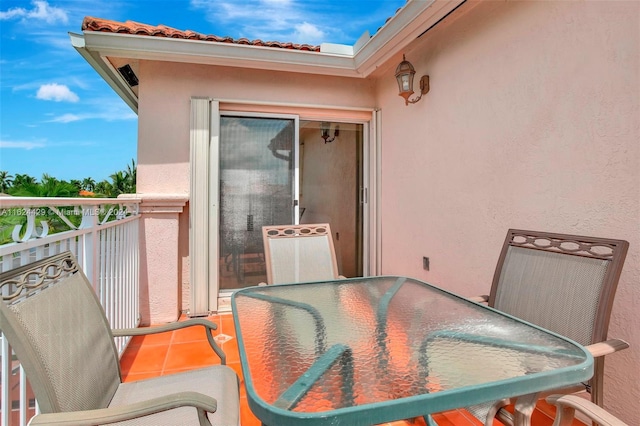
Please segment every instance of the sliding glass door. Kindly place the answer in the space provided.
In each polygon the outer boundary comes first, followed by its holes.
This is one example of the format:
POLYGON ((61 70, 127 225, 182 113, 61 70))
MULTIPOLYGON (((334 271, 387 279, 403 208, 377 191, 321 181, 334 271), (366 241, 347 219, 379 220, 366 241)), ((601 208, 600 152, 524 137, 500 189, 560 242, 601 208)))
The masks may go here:
POLYGON ((298 197, 297 171, 298 121, 297 117, 221 115, 220 122, 219 163, 219 230, 218 261, 220 290, 231 290, 253 285, 266 281, 266 274, 261 229, 266 225, 297 223, 298 211, 297 201, 298 197))

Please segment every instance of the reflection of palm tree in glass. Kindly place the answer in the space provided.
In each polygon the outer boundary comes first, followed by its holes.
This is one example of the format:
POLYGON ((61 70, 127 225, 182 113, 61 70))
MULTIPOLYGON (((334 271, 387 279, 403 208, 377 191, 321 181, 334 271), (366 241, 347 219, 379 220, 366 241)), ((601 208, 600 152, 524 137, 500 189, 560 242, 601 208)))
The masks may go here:
POLYGON ((293 126, 292 123, 284 127, 275 137, 271 139, 267 147, 270 150, 272 155, 276 158, 287 161, 289 165, 289 169, 292 169, 293 165, 292 157, 294 136, 293 133, 293 126), (287 151, 289 154, 282 154, 277 151, 287 151))
POLYGON ((257 254, 263 253, 261 226, 292 223, 292 195, 293 161, 292 152, 294 132, 294 121, 286 119, 234 117, 221 117, 220 138, 220 256, 225 259, 220 265, 229 271, 232 264, 239 284, 249 284, 250 280, 246 281, 242 268, 243 262, 248 259, 255 261, 257 254))

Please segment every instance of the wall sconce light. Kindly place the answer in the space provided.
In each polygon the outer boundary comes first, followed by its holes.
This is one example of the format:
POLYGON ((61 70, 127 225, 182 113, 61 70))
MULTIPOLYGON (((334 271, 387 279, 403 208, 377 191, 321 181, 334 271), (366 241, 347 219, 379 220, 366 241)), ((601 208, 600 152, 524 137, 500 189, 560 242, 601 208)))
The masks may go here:
POLYGON ((417 98, 409 99, 412 94, 414 94, 413 87, 413 81, 416 71, 410 62, 406 61, 404 54, 403 56, 403 60, 397 67, 395 75, 397 80, 399 91, 399 96, 402 96, 405 100, 405 105, 417 103, 422 97, 425 94, 429 91, 429 76, 427 75, 422 76, 420 80, 420 94, 417 98))
POLYGON ((330 124, 332 123, 326 122, 322 122, 321 125, 321 136, 325 143, 332 142, 339 136, 339 127, 337 124, 335 128, 333 137, 329 137, 330 131, 330 124))

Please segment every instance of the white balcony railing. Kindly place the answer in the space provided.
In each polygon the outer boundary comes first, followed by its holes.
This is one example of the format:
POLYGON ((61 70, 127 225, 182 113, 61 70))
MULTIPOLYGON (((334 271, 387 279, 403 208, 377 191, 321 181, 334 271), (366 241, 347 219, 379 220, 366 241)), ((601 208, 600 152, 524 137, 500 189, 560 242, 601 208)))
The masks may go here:
MULTIPOLYGON (((42 258, 68 250, 75 254, 83 270, 91 282, 113 328, 126 328, 137 327, 139 323, 139 240, 138 233, 139 211, 139 200, 122 198, 115 199, 75 198, 37 198, 1 197, 0 202, 0 238, 9 236, 10 241, 3 244, 0 240, 0 271, 6 271, 42 258)), ((0 389, 0 426, 25 425, 37 410, 24 373, 9 344, 0 331, 0 362, 1 366, 0 389)), ((121 354, 129 341, 125 337, 115 341, 121 354)))

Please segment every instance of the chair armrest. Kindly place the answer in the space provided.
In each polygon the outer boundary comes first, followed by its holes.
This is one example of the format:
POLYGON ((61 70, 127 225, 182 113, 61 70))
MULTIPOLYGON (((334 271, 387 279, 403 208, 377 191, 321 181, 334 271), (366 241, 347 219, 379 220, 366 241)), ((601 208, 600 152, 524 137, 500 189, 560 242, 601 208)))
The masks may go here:
POLYGON ((214 330, 217 329, 217 325, 211 321, 201 318, 193 318, 184 321, 174 322, 166 324, 148 327, 120 329, 113 329, 112 332, 115 337, 124 336, 132 336, 154 334, 181 329, 191 326, 203 325, 206 329, 210 329, 214 330))
POLYGON ((630 346, 627 342, 620 339, 611 339, 606 341, 592 344, 585 347, 589 351, 593 357, 598 357, 606 355, 628 348, 630 346))
POLYGON ((129 336, 136 336, 166 332, 194 326, 204 326, 207 339, 211 347, 221 360, 221 365, 226 365, 226 356, 224 352, 217 344, 214 339, 211 331, 217 329, 217 325, 209 320, 202 318, 192 318, 187 320, 160 325, 156 326, 136 328, 120 329, 113 329, 112 333, 114 337, 129 336))
POLYGON ((561 395, 555 394, 546 398, 547 402, 556 406, 556 419, 552 426, 558 426, 571 425, 576 410, 582 413, 601 426, 627 426, 625 423, 595 404, 590 401, 575 395, 561 395))
POLYGON ((32 418, 28 425, 35 426, 43 425, 52 426, 90 426, 98 424, 108 424, 137 418, 161 412, 180 407, 191 406, 197 409, 201 426, 210 426, 205 412, 215 412, 217 408, 217 401, 213 398, 200 393, 187 391, 171 394, 141 402, 119 406, 100 409, 82 411, 40 414, 32 418))
POLYGON ((474 302, 481 303, 487 303, 489 299, 489 296, 487 295, 482 295, 478 296, 468 297, 467 299, 474 302))

